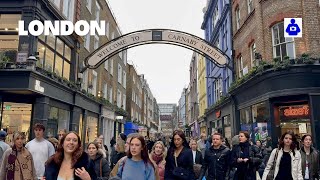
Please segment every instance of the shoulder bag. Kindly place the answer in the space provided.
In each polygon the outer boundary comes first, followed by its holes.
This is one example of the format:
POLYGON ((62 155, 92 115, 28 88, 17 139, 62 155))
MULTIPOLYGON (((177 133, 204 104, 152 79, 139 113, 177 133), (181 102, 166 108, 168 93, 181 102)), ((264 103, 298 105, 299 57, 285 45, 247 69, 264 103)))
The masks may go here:
POLYGON ((274 178, 274 172, 276 164, 278 154, 279 150, 278 148, 276 151, 276 152, 273 162, 272 167, 270 169, 266 179, 269 180, 273 180, 274 178))
POLYGON ((188 180, 189 178, 189 171, 184 168, 180 167, 178 167, 177 162, 177 158, 175 154, 174 155, 175 161, 175 165, 176 165, 173 170, 172 172, 174 176, 180 180, 188 180))

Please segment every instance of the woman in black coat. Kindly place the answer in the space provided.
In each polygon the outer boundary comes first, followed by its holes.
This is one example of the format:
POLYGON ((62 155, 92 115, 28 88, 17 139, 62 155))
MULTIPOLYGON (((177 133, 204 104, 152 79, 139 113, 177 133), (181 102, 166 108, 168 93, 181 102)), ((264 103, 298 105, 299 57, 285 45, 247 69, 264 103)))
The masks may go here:
POLYGON ((70 132, 64 135, 61 140, 56 153, 52 156, 49 159, 46 163, 44 178, 42 179, 49 180, 57 180, 58 178, 63 179, 86 180, 96 180, 97 178, 94 168, 94 163, 90 159, 87 153, 83 152, 81 145, 81 141, 79 135, 74 132, 70 132))
POLYGON ((88 144, 87 149, 89 155, 91 160, 93 160, 94 164, 94 167, 98 180, 108 180, 109 178, 110 170, 109 163, 104 157, 103 159, 103 155, 101 152, 102 149, 99 149, 99 147, 98 143, 92 142, 88 144))
POLYGON ((236 180, 256 180, 256 172, 262 161, 262 157, 257 148, 249 143, 249 133, 245 131, 240 131, 239 134, 239 145, 234 146, 232 150, 231 156, 231 160, 232 166, 236 168, 237 169, 234 175, 233 179, 236 180))
POLYGON ((165 174, 164 179, 167 180, 183 180, 187 179, 190 180, 194 180, 195 176, 193 170, 193 155, 191 149, 190 149, 186 140, 185 134, 180 130, 175 130, 173 134, 172 140, 168 152, 166 159, 165 174))

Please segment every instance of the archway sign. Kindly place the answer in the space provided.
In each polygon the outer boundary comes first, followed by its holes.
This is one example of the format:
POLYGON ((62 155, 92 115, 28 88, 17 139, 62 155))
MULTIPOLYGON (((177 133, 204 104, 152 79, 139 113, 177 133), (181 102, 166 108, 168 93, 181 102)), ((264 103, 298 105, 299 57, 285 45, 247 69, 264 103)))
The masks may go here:
POLYGON ((110 58, 116 54, 124 50, 137 46, 148 44, 168 44, 175 45, 190 49, 208 58, 219 67, 226 67, 232 70, 232 68, 227 64, 230 62, 229 57, 225 54, 219 49, 211 45, 207 42, 201 38, 188 33, 175 30, 165 29, 147 29, 129 33, 114 39, 108 42, 97 49, 88 56, 85 60, 85 67, 80 71, 83 72, 88 68, 91 69, 96 69, 103 63, 110 58))

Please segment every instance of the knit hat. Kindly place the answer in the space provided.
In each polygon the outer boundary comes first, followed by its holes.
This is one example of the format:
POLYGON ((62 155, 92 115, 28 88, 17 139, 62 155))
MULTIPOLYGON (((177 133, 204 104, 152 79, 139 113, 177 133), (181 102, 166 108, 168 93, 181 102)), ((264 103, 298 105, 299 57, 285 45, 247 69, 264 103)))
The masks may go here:
POLYGON ((126 137, 127 138, 125 134, 124 133, 120 133, 119 135, 122 140, 125 141, 126 141, 126 137))

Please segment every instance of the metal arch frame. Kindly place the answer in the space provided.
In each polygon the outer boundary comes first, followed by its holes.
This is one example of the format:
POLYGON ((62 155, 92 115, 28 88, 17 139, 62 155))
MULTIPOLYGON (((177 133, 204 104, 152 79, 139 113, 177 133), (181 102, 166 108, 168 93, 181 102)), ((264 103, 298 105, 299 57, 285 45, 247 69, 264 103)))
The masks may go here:
POLYGON ((231 61, 230 57, 223 52, 218 48, 210 44, 210 43, 203 39, 199 37, 189 33, 181 31, 169 29, 146 29, 144 30, 140 30, 128 33, 124 35, 118 37, 102 45, 87 56, 84 61, 85 63, 85 67, 84 67, 79 71, 82 73, 87 69, 97 69, 99 66, 112 57, 122 51, 138 46, 150 44, 166 44, 178 46, 194 51, 202 55, 206 58, 212 62, 217 66, 221 68, 225 67, 232 71, 234 74, 234 70, 233 67, 229 65, 231 61), (168 31, 178 33, 192 37, 204 43, 208 46, 212 48, 213 48, 220 53, 227 59, 227 63, 225 64, 221 64, 217 63, 214 59, 208 56, 205 52, 190 46, 180 43, 174 41, 166 40, 160 39, 162 40, 153 40, 153 39, 145 41, 139 42, 129 45, 127 45, 123 47, 118 49, 106 56, 101 59, 98 63, 91 67, 88 63, 88 59, 91 57, 100 50, 104 48, 106 46, 124 37, 134 34, 145 32, 153 32, 155 31, 162 31, 160 32, 168 31))

